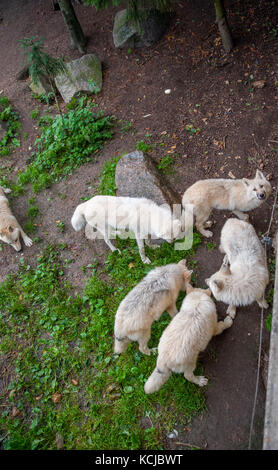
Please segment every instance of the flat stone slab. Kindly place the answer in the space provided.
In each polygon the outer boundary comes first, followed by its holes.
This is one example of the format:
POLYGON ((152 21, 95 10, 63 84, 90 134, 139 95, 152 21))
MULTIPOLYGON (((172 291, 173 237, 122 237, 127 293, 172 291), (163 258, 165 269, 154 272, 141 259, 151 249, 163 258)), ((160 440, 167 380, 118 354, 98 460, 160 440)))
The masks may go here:
POLYGON ((102 68, 100 59, 95 54, 86 54, 80 58, 65 64, 65 71, 56 75, 55 80, 55 84, 63 99, 67 104, 78 92, 91 94, 92 93, 98 93, 102 87, 102 68))
POLYGON ((145 155, 140 151, 135 151, 123 156, 119 161, 116 167, 115 181, 117 189, 117 196, 142 197, 150 199, 160 205, 163 204, 167 204, 171 206, 174 204, 181 204, 181 199, 177 193, 166 183, 163 177, 160 173, 151 157, 145 155))

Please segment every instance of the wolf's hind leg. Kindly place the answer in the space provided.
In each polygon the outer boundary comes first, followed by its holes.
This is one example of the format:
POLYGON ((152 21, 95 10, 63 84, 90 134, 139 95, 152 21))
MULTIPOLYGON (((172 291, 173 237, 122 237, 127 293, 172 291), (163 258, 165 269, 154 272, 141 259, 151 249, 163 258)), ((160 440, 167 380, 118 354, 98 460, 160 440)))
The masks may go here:
POLYGON ((187 380, 200 386, 204 386, 207 385, 208 381, 208 380, 206 377, 202 376, 195 376, 194 373, 193 373, 196 367, 196 361, 192 362, 191 362, 185 365, 184 372, 184 376, 187 380))
POLYGON ((214 335, 218 335, 222 333, 225 329, 229 328, 232 326, 233 322, 232 318, 229 316, 228 316, 223 320, 225 321, 221 321, 217 322, 216 328, 214 332, 214 335))
POLYGON ((213 236, 213 234, 211 231, 207 230, 205 230, 205 226, 209 226, 213 224, 210 224, 210 222, 212 222, 207 220, 210 214, 210 211, 205 211, 207 212, 196 212, 196 222, 195 224, 198 231, 204 236, 208 238, 213 236), (207 222, 209 222, 209 224, 207 225, 207 222))
POLYGON ((267 309, 269 305, 268 304, 264 298, 263 296, 262 298, 258 299, 257 302, 260 307, 263 308, 267 309))
POLYGON ((147 345, 150 338, 151 334, 149 330, 144 330, 140 332, 140 336, 138 338, 139 350, 144 354, 149 355, 151 354, 151 350, 147 347, 149 346, 147 345))
POLYGON ((234 319, 236 315, 236 306, 232 305, 229 305, 227 310, 226 313, 231 319, 234 319))
POLYGON ((151 264, 151 262, 149 258, 145 256, 144 239, 139 238, 138 234, 135 233, 135 235, 137 243, 139 250, 139 252, 142 262, 146 264, 151 264))

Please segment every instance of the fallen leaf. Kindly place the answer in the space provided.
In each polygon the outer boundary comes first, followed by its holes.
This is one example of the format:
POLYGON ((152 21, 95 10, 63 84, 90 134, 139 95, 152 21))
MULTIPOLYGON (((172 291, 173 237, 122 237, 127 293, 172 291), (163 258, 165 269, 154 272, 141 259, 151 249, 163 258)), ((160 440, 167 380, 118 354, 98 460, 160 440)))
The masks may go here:
POLYGON ((233 175, 232 171, 231 170, 228 174, 229 177, 233 179, 237 178, 233 175))
POLYGON ((62 395, 62 394, 56 392, 56 394, 55 392, 52 396, 52 401, 55 403, 59 403, 61 401, 62 395))
POLYGON ((21 412, 18 408, 14 406, 12 409, 12 416, 15 417, 16 417, 21 414, 21 412))
POLYGON ((261 89, 262 88, 266 85, 266 80, 261 80, 253 82, 253 87, 261 89))
POLYGON ((75 379, 72 379, 72 383, 76 386, 79 385, 79 381, 75 379))

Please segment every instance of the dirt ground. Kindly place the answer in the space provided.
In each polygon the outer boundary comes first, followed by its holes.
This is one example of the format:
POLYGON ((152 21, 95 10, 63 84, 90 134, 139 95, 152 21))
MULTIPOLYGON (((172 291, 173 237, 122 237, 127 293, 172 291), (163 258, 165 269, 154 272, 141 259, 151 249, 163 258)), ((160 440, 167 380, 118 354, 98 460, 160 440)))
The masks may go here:
MULTIPOLYGON (((102 240, 95 243, 86 241, 83 233, 74 233, 70 225, 70 218, 81 197, 93 194, 103 162, 115 155, 134 150, 136 142, 143 139, 146 133, 152 133, 151 141, 155 143, 164 142, 164 147, 156 145, 151 155, 158 161, 163 156, 174 155, 174 173, 165 175, 165 179, 182 195, 187 187, 200 178, 225 177, 252 177, 258 167, 269 177, 274 189, 277 183, 278 153, 278 7, 275 1, 266 0, 226 1, 227 11, 236 46, 230 56, 224 53, 214 20, 213 3, 199 0, 181 0, 176 4, 174 17, 167 33, 154 47, 131 51, 114 49, 112 38, 113 19, 117 8, 96 12, 94 8, 75 5, 76 12, 88 41, 87 52, 97 54, 103 65, 103 89, 95 99, 103 113, 113 114, 119 119, 131 121, 135 135, 118 132, 95 162, 82 166, 70 177, 35 196, 39 208, 38 229, 35 236, 41 238, 44 244, 65 242, 70 247, 63 252, 65 258, 74 258, 74 262, 68 266, 67 276, 78 291, 84 286, 87 277, 79 268, 89 264, 96 253, 107 252, 102 240), (186 129, 188 123, 201 130, 191 136, 186 129), (65 230, 62 234, 57 227, 56 220, 64 221, 65 230), (265 80, 264 88, 256 88, 253 83, 258 80, 265 80), (171 94, 164 94, 165 89, 171 89, 171 94)), ((255 305, 239 309, 233 328, 214 339, 200 359, 210 380, 206 390, 207 412, 193 420, 188 428, 182 430, 177 422, 178 436, 176 440, 168 439, 162 444, 169 449, 185 449, 188 443, 205 449, 247 449, 250 422, 255 389, 260 319, 260 309, 255 305)), ((46 106, 32 98, 27 81, 15 80, 22 67, 22 53, 18 40, 32 36, 44 37, 48 54, 70 60, 80 57, 79 52, 71 50, 69 38, 60 12, 52 10, 51 0, 2 0, 0 7, 0 88, 21 116, 22 134, 29 133, 26 140, 21 139, 21 147, 1 162, 17 171, 24 166, 30 155, 37 131, 29 113, 35 108, 46 113, 46 106)), ((222 257, 217 249, 209 250, 204 242, 197 255, 197 270, 198 284, 203 285, 205 279, 219 268, 222 257)), ((260 381, 252 448, 262 448, 265 390, 260 381)), ((0 260, 0 280, 16 270, 21 255, 4 245, 0 260)), ((257 232, 266 232, 273 202, 272 198, 250 215, 257 232)), ((30 190, 26 195, 12 201, 13 211, 22 224, 27 220, 28 199, 32 194, 30 190)), ((215 213, 214 237, 209 241, 218 246, 223 219, 228 213, 215 213)), ((23 251, 24 258, 32 265, 41 246, 38 242, 23 251)), ((269 334, 265 328, 262 336, 264 350, 268 350, 269 334)), ((217 304, 220 319, 224 315, 225 304, 217 304)), ((277 228, 277 218, 275 213, 272 232, 277 228)))

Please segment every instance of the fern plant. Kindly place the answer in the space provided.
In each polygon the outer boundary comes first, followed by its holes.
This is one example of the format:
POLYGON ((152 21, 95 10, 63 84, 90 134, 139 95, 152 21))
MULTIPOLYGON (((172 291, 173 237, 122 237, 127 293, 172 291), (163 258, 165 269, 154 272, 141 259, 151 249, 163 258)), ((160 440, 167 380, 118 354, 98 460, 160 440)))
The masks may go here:
POLYGON ((24 56, 27 56, 27 64, 29 68, 29 73, 32 79, 34 84, 38 84, 42 77, 45 77, 51 88, 56 104, 58 110, 61 116, 62 116, 61 110, 58 101, 56 92, 54 79, 57 74, 61 72, 65 71, 65 65, 62 59, 54 58, 47 54, 43 49, 43 39, 37 39, 34 37, 29 38, 25 38, 19 41, 23 50, 24 56))

